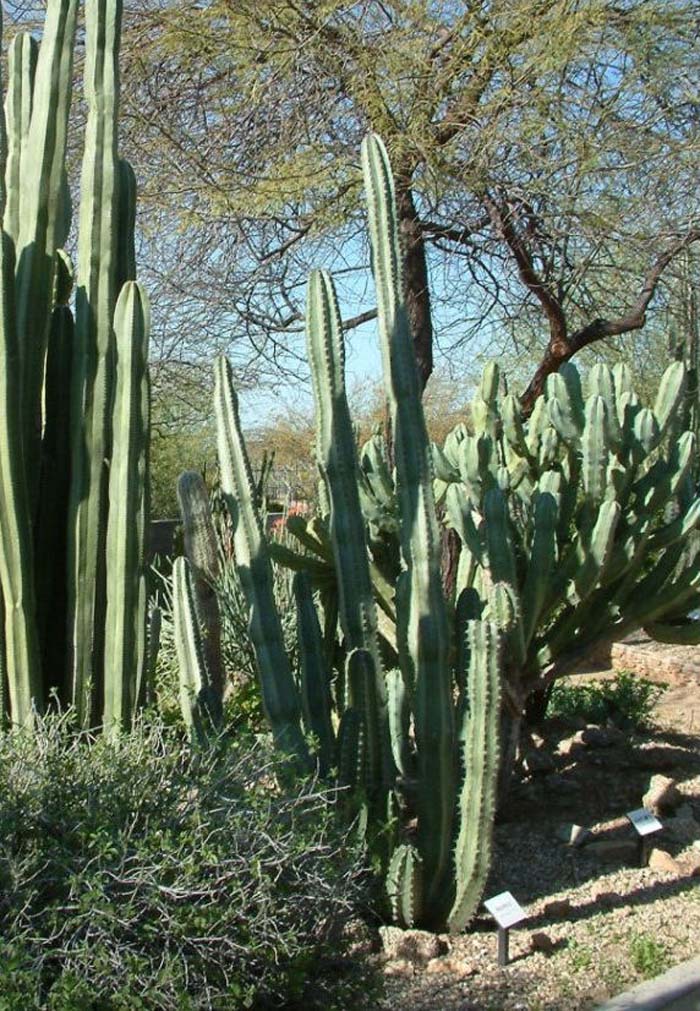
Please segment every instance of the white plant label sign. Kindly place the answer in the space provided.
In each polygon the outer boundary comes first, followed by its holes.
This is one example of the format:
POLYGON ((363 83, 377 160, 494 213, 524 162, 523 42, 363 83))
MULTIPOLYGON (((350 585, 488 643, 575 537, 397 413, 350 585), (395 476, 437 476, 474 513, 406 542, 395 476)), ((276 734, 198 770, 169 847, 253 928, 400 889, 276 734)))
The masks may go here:
POLYGON ((500 928, 507 929, 526 918, 525 912, 511 893, 507 891, 485 901, 484 905, 494 918, 500 928))
POLYGON ((662 823, 652 814, 644 808, 629 812, 627 817, 639 835, 644 836, 654 833, 662 829, 662 823))

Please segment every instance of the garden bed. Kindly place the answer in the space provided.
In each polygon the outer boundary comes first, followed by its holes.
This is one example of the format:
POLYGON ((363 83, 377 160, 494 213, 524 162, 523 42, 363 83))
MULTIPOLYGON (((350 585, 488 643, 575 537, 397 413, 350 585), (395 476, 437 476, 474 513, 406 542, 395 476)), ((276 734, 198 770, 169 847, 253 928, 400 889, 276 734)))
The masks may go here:
POLYGON ((496 937, 492 921, 485 914, 466 936, 440 939, 440 952, 426 950, 422 956, 383 958, 386 991, 377 1007, 421 1011, 449 1009, 468 1011, 586 1011, 633 984, 697 954, 700 946, 700 850, 697 837, 700 833, 700 700, 696 684, 680 683, 670 688, 654 706, 652 730, 615 736, 602 747, 603 733, 595 746, 570 742, 576 728, 557 720, 548 725, 532 762, 533 773, 516 791, 506 819, 496 826, 494 867, 487 891, 490 896, 509 889, 525 908, 529 919, 511 932, 511 963, 503 969, 496 965, 496 937), (664 817, 664 829, 650 843, 669 857, 654 856, 654 866, 637 867, 635 834, 624 814, 640 806, 651 776, 657 773, 674 778, 682 796, 681 815, 664 817), (593 838, 579 849, 566 845, 559 835, 572 822, 592 829, 593 838))

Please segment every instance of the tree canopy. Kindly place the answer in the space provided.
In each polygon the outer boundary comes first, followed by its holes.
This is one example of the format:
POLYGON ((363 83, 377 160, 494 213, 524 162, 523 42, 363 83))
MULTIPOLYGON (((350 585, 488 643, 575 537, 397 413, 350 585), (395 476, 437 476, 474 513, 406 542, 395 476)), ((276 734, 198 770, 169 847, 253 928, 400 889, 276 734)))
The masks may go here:
POLYGON ((698 238, 698 18, 693 0, 509 0, 355 3, 302 0, 151 0, 130 20, 124 54, 129 143, 144 182, 146 251, 181 355, 196 355, 198 342, 225 344, 243 336, 260 358, 300 369, 302 356, 293 336, 302 326, 304 281, 310 265, 329 265, 353 310, 348 326, 373 315, 358 166, 359 141, 369 128, 383 136, 393 162, 404 243, 404 272, 418 361, 424 380, 431 372, 435 346, 450 353, 494 342, 543 358, 529 392, 533 396, 546 372, 587 344, 640 328, 653 295, 659 305, 677 253, 698 238))

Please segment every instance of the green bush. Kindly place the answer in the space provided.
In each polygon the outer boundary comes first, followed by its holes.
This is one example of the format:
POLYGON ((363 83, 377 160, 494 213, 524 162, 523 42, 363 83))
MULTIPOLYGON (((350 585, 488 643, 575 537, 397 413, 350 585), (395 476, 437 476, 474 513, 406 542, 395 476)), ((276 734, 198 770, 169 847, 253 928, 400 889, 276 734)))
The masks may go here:
POLYGON ((7 735, 0 739, 0 961, 0 1011, 35 1008, 50 1011, 120 1011, 128 1009, 222 1009, 350 1006, 356 976, 338 976, 337 959, 333 963, 334 982, 324 975, 324 966, 363 896, 364 880, 358 855, 336 831, 331 799, 312 784, 289 798, 276 787, 276 769, 268 752, 221 745, 205 753, 191 753, 176 731, 156 723, 142 725, 116 745, 74 734, 66 716, 46 718, 35 735, 7 735))
POLYGON ((547 717, 582 718, 591 723, 611 723, 624 729, 641 729, 649 724, 652 711, 667 686, 652 682, 629 671, 617 671, 614 680, 605 680, 578 685, 564 682, 555 683, 549 700, 547 717))

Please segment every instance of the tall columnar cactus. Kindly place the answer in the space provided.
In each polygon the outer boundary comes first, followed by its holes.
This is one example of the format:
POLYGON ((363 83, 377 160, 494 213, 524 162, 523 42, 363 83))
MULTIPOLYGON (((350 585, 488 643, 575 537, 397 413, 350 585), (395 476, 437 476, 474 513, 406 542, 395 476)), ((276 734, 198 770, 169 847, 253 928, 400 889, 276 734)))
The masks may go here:
POLYGON ((72 265, 61 247, 67 239, 72 215, 66 163, 78 0, 49 0, 41 46, 21 32, 12 43, 6 103, 7 144, 3 133, 0 152, 5 187, 2 214, 4 233, 0 254, 0 585, 5 604, 4 632, 9 723, 30 726, 35 709, 43 709, 54 691, 63 705, 73 703, 82 726, 107 723, 111 729, 129 724, 146 658, 144 545, 147 521, 148 398, 146 368, 148 324, 144 293, 133 283, 124 287, 116 320, 115 309, 122 285, 133 280, 134 175, 117 154, 118 65, 121 0, 86 0, 85 89, 88 110, 81 187, 75 315, 71 309, 72 265))
POLYGON ((289 660, 285 650, 281 622, 275 606, 270 555, 254 499, 254 484, 238 415, 238 400, 233 387, 231 367, 225 358, 217 360, 215 375, 215 405, 218 451, 222 488, 232 519, 234 530, 234 552, 242 588, 249 610, 249 631, 256 655, 263 705, 278 747, 293 758, 301 768, 309 768, 309 755, 302 731, 300 699, 289 660))
POLYGON ((318 739, 321 770, 336 765, 339 783, 365 805, 370 838, 386 861, 388 893, 398 921, 456 930, 468 923, 479 904, 488 869, 499 760, 500 654, 503 631, 469 613, 458 634, 469 639, 458 650, 450 637, 449 613, 440 578, 440 536, 434 497, 432 463, 402 293, 398 236, 391 173, 382 143, 373 137, 364 142, 363 157, 386 384, 395 436, 396 479, 389 472, 386 458, 369 447, 358 462, 344 386, 344 351, 336 297, 328 274, 314 272, 308 288, 307 335, 317 413, 317 451, 329 514, 309 521, 297 517, 287 524, 302 549, 275 551, 276 558, 307 573, 295 583, 300 622, 302 707, 282 643, 271 591, 269 551, 255 507, 254 494, 228 364, 221 360, 216 367, 216 408, 221 478, 235 528, 235 563, 247 599, 266 709, 278 744, 300 755, 299 709, 303 707, 305 727, 318 739), (311 588, 327 594, 333 578, 338 596, 339 631, 343 646, 335 673, 328 669, 311 588), (377 499, 377 519, 389 502, 397 506, 393 522, 366 531, 361 506, 377 499), (382 529, 399 531, 401 555, 393 569, 380 561, 382 529), (347 689, 336 693, 336 714, 328 712, 332 673, 347 689), (384 674, 383 658, 400 663, 384 674))

